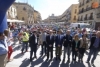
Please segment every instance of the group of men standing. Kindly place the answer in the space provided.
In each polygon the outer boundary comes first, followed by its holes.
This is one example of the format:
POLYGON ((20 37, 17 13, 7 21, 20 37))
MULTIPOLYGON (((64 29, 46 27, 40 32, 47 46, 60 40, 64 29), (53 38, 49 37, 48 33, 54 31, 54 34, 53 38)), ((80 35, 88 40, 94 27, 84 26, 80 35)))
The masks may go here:
POLYGON ((49 60, 49 56, 50 56, 50 60, 52 60, 54 55, 53 54, 53 49, 55 44, 55 49, 56 49, 55 53, 56 57, 55 60, 61 60, 62 51, 62 47, 64 47, 63 60, 65 60, 66 56, 66 52, 68 56, 67 55, 68 59, 68 62, 70 62, 70 55, 72 51, 72 61, 76 61, 76 58, 78 55, 78 53, 82 54, 81 59, 83 62, 83 57, 85 52, 88 48, 88 47, 90 48, 90 52, 89 53, 87 61, 87 63, 89 62, 92 54, 93 54, 93 58, 91 62, 93 64, 94 64, 94 60, 95 60, 97 56, 96 52, 97 54, 99 50, 97 49, 100 49, 100 31, 98 31, 92 34, 91 38, 90 39, 90 47, 89 46, 88 43, 89 45, 89 38, 88 40, 85 32, 85 34, 83 33, 78 32, 73 36, 71 36, 71 31, 69 30, 67 30, 65 34, 61 31, 63 30, 59 30, 55 32, 52 30, 46 31, 44 30, 40 31, 37 35, 37 31, 34 31, 32 35, 29 39, 29 43, 31 48, 30 55, 30 61, 32 61, 32 55, 34 51, 34 57, 37 58, 36 53, 37 49, 37 45, 41 45, 41 54, 42 56, 44 52, 46 57, 47 55, 47 60, 46 58, 47 62, 49 60), (39 35, 39 37, 36 36, 39 35), (74 57, 75 55, 75 59, 74 57), (82 40, 84 41, 81 41, 82 40))

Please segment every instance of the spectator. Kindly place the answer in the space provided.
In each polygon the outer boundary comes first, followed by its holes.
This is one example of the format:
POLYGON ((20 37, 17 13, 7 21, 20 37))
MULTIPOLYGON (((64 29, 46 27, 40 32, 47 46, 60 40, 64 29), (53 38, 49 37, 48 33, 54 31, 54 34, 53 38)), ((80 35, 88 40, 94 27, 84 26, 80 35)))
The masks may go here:
POLYGON ((6 65, 7 56, 8 48, 6 40, 6 37, 3 35, 5 34, 0 32, 0 67, 5 67, 6 65))

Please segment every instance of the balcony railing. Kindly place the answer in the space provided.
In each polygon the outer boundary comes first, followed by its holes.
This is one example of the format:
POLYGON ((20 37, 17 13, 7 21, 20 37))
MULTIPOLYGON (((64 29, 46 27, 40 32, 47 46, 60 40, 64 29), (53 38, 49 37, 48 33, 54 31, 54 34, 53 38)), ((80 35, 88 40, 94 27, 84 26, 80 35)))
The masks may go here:
POLYGON ((88 20, 86 16, 84 19, 84 20, 88 20))
POLYGON ((84 4, 85 3, 82 3, 82 7, 84 4))
POLYGON ((88 11, 92 9, 92 7, 88 7, 87 9, 86 7, 86 11, 88 11))
POLYGON ((80 14, 87 11, 92 10, 92 7, 88 7, 88 8, 82 10, 82 8, 79 12, 79 14, 80 14))
POLYGON ((83 21, 83 18, 81 18, 80 21, 83 21))
POLYGON ((81 4, 78 6, 81 7, 81 4))
POLYGON ((87 0, 86 3, 89 3, 89 0, 87 0))
POLYGON ((93 16, 91 16, 90 15, 89 20, 93 20, 93 16))
POLYGON ((80 21, 82 20, 78 18, 77 20, 80 21))
POLYGON ((98 13, 97 16, 97 18, 100 18, 100 13, 98 13))

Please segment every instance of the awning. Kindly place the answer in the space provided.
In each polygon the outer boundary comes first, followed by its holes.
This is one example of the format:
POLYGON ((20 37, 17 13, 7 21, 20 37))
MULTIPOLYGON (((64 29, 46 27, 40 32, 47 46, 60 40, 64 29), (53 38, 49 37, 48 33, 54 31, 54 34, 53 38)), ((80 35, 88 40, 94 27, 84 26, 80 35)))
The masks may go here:
POLYGON ((14 22, 19 23, 21 22, 22 23, 25 21, 13 19, 7 19, 7 23, 8 22, 16 23, 14 22))

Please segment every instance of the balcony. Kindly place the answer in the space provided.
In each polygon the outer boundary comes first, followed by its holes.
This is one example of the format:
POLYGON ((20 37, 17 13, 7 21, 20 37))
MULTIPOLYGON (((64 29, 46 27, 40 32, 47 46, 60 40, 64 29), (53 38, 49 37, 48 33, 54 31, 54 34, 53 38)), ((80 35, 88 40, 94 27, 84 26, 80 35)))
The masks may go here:
POLYGON ((100 18, 100 13, 98 13, 97 16, 97 18, 100 18))
POLYGON ((84 19, 84 20, 88 20, 86 16, 84 19))
POLYGON ((85 5, 84 4, 83 2, 81 6, 85 5))
POLYGON ((93 16, 92 14, 89 18, 89 20, 93 20, 93 16))
POLYGON ((80 21, 83 21, 83 18, 81 18, 80 21))
POLYGON ((96 15, 97 18, 100 18, 100 5, 97 9, 98 11, 96 15))
POLYGON ((84 12, 91 10, 92 10, 92 7, 86 7, 88 8, 84 9, 84 12))
POLYGON ((86 3, 89 3, 89 0, 87 0, 86 3))
POLYGON ((81 7, 81 4, 78 6, 81 7))
POLYGON ((78 18, 78 20, 76 21, 78 21, 82 20, 78 18))
POLYGON ((85 12, 84 11, 84 9, 82 9, 78 12, 81 13, 85 12))

